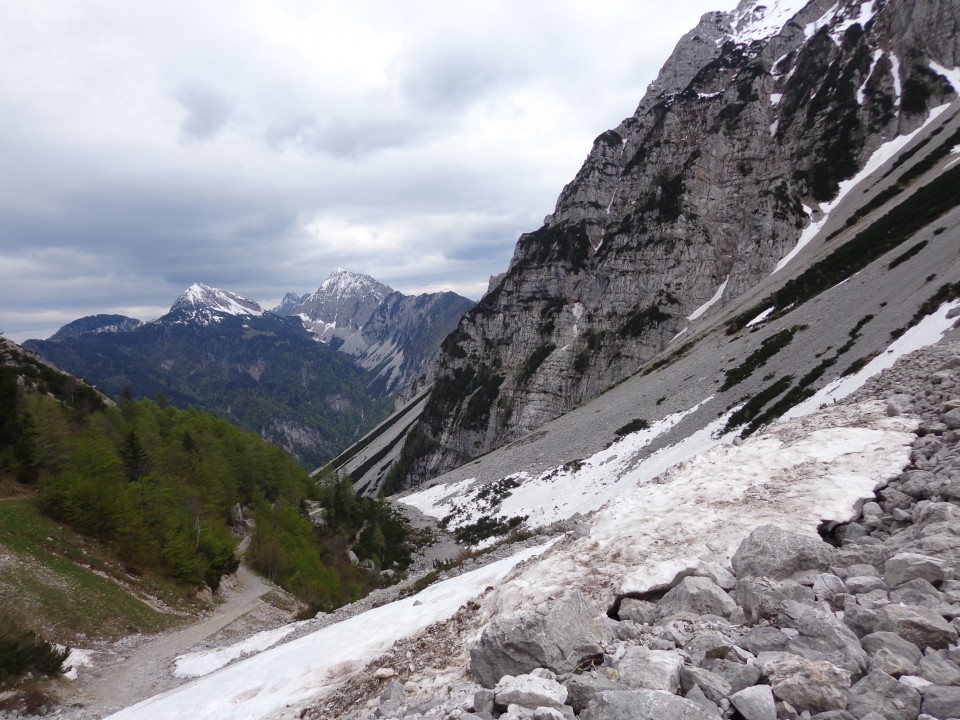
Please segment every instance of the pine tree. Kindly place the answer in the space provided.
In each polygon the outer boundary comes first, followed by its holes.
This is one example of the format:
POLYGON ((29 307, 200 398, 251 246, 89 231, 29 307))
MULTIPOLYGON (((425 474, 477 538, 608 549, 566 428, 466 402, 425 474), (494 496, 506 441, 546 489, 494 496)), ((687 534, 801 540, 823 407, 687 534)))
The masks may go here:
POLYGON ((122 443, 120 450, 120 454, 128 479, 132 482, 139 481, 149 470, 149 458, 136 433, 131 430, 122 443))

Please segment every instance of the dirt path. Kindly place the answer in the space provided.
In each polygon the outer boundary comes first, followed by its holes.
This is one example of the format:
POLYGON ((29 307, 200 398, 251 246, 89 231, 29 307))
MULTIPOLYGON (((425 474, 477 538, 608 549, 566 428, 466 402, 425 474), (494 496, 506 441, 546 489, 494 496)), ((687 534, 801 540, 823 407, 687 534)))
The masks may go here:
POLYGON ((263 595, 272 589, 270 585, 241 564, 236 574, 236 585, 224 603, 216 607, 209 616, 187 627, 147 638, 135 647, 114 653, 104 662, 97 662, 95 668, 83 668, 77 680, 64 687, 59 694, 62 704, 75 707, 77 714, 71 717, 87 719, 100 718, 161 692, 183 684, 186 680, 174 677, 172 671, 174 659, 196 644, 208 638, 253 609, 263 595))

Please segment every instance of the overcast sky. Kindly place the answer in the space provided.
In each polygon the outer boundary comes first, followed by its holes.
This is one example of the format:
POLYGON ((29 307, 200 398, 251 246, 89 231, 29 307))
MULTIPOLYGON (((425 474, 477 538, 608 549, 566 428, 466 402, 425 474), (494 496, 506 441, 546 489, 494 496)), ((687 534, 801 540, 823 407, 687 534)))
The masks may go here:
POLYGON ((519 233, 536 229, 584 160, 594 137, 630 115, 676 42, 707 10, 731 10, 735 0, 393 0, 275 0, 260 2, 241 0, 0 0, 0 331, 14 340, 47 336, 70 320, 94 313, 119 313, 147 320, 162 314, 193 281, 234 291, 272 308, 286 291, 311 292, 338 266, 365 273, 406 293, 450 289, 475 299, 485 290, 489 276, 505 270, 519 233))

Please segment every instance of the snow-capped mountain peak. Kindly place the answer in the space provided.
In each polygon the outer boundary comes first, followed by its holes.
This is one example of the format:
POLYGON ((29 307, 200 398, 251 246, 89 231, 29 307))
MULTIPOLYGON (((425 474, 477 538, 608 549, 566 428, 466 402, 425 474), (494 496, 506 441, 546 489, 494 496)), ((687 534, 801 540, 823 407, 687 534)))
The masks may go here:
POLYGON ((765 3, 761 0, 743 0, 731 14, 731 38, 739 44, 749 44, 755 41, 765 40, 779 33, 786 24, 790 20, 808 4, 807 0, 769 0, 765 3))
POLYGON ((327 278, 313 295, 311 299, 355 297, 374 298, 379 302, 394 290, 366 274, 352 272, 338 267, 327 278))
POLYGON ((177 314, 179 320, 196 320, 206 322, 219 322, 225 316, 245 316, 256 317, 264 315, 264 311, 259 304, 238 294, 208 286, 201 283, 194 283, 183 293, 171 307, 170 314, 177 314))

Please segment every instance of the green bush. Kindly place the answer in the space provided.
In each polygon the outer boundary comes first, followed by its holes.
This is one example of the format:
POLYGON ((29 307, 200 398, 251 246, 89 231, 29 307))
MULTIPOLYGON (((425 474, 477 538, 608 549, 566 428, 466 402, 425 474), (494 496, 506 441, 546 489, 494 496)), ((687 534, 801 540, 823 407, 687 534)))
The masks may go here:
POLYGON ((59 648, 37 636, 35 632, 22 626, 18 620, 8 614, 0 614, 0 688, 12 686, 22 677, 28 673, 54 676, 63 672, 63 665, 70 653, 69 648, 59 648))

